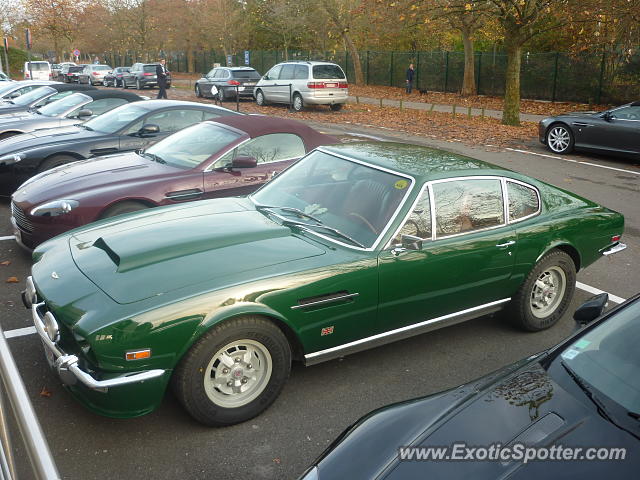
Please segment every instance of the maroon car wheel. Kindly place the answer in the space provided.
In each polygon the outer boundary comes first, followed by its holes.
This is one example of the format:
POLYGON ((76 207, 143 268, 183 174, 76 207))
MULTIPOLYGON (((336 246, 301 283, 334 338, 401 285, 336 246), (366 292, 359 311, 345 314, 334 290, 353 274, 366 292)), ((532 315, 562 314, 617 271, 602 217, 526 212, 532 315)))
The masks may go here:
POLYGON ((116 204, 108 208, 101 216, 101 218, 108 218, 113 217, 119 215, 130 213, 138 211, 143 210, 150 207, 140 202, 127 201, 116 204))

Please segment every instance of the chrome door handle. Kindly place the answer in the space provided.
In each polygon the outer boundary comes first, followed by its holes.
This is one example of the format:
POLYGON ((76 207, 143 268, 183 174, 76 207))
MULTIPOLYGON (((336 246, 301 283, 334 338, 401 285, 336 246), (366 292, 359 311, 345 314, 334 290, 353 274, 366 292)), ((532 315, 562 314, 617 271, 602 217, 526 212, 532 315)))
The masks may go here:
POLYGON ((400 255, 400 253, 407 251, 407 249, 402 247, 396 247, 391 250, 391 253, 396 257, 400 255))
POLYGON ((495 247, 502 248, 506 248, 510 246, 515 244, 516 242, 512 240, 505 243, 495 245, 497 246, 495 247))

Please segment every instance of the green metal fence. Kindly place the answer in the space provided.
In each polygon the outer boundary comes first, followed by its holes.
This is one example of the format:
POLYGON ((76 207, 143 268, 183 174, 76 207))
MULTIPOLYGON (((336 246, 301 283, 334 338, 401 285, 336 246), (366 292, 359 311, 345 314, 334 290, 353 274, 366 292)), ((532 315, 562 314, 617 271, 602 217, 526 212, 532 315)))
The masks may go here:
MULTIPOLYGON (((640 53, 627 57, 618 54, 596 53, 589 52, 578 55, 557 52, 553 53, 523 54, 521 72, 521 94, 523 98, 557 101, 572 101, 590 103, 623 103, 640 98, 640 53)), ((414 85, 418 89, 445 92, 457 92, 461 90, 464 71, 464 54, 460 52, 437 51, 425 52, 388 52, 366 51, 359 54, 366 85, 404 86, 406 73, 409 63, 414 63, 416 71, 414 85)), ((498 52, 476 52, 474 56, 475 64, 475 79, 479 95, 503 96, 505 85, 506 55, 498 52)), ((353 58, 345 52, 320 52, 288 51, 288 60, 323 60, 332 61, 342 66, 349 80, 353 82, 355 75, 353 58)), ((250 65, 263 74, 274 65, 285 60, 284 51, 250 51, 250 65)), ((194 71, 200 73, 208 72, 215 63, 226 65, 228 60, 222 52, 210 51, 193 52, 194 71)), ((166 53, 169 69, 175 72, 189 72, 189 57, 183 52, 166 53)), ((136 55, 130 54, 123 55, 108 53, 103 55, 106 62, 114 66, 131 65, 136 55)), ((244 65, 244 51, 231 55, 232 65, 238 66, 244 65)), ((146 61, 152 60, 147 56, 138 59, 146 61)))

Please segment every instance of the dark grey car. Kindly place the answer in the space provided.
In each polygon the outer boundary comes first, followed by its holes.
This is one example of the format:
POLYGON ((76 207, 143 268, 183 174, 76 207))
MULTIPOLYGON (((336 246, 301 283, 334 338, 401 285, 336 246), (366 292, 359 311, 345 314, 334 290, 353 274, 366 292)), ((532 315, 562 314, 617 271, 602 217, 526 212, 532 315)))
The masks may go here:
POLYGON ((197 97, 213 98, 217 98, 222 101, 236 97, 236 93, 239 97, 253 98, 253 88, 262 77, 254 68, 248 67, 218 67, 213 69, 202 78, 197 81, 195 87, 195 93, 197 97))
POLYGON ((543 119, 539 124, 539 140, 555 153, 560 154, 566 154, 574 150, 581 150, 605 153, 636 158, 640 155, 640 100, 602 112, 581 112, 564 114, 543 119))
POLYGON ((6 82, 2 82, 0 85, 0 101, 12 100, 37 88, 49 85, 59 84, 60 82, 51 81, 29 80, 22 80, 24 81, 6 82))
POLYGON ((24 112, 12 115, 0 116, 0 140, 16 135, 46 129, 78 124, 102 114, 123 104, 143 100, 140 96, 130 92, 114 91, 108 91, 93 89, 79 93, 75 93, 32 112, 24 112))
MULTIPOLYGON (((150 87, 152 88, 157 86, 157 78, 156 71, 157 63, 136 63, 132 65, 130 72, 123 73, 122 78, 122 84, 123 88, 134 87, 140 90, 146 87, 150 87)), ((168 71, 166 83, 167 88, 171 86, 171 75, 168 71)))
POLYGON ((76 92, 91 90, 95 90, 95 87, 79 85, 51 84, 53 85, 44 86, 34 89, 12 100, 6 100, 0 103, 0 122, 5 115, 29 111, 46 105, 61 99, 76 92))
POLYGON ((122 86, 122 76, 130 71, 132 67, 117 67, 105 75, 103 81, 103 86, 112 86, 117 87, 122 86))

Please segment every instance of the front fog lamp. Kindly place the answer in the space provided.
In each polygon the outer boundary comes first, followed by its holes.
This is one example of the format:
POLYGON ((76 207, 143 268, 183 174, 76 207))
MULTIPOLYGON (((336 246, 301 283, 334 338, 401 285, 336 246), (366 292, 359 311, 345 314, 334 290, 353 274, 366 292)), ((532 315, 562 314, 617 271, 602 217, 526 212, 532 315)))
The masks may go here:
POLYGON ((54 343, 58 341, 59 337, 59 328, 57 322, 55 318, 51 312, 47 312, 44 316, 43 320, 44 324, 44 328, 50 340, 54 343))
POLYGON ((72 200, 61 199, 45 203, 34 208, 30 212, 32 216, 56 216, 68 213, 79 205, 78 201, 72 200))
POLYGON ((11 165, 19 162, 24 158, 22 155, 16 154, 11 154, 0 157, 0 165, 11 165))

